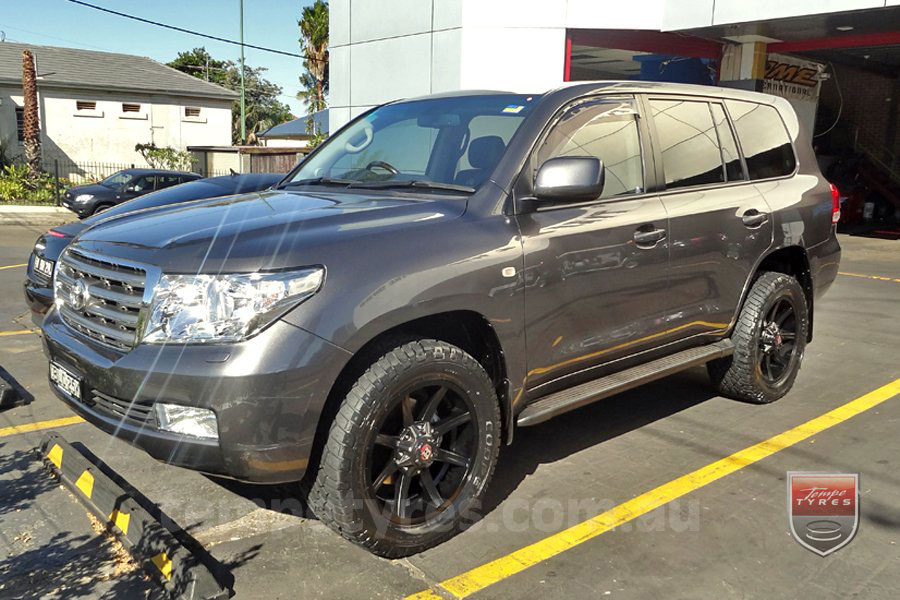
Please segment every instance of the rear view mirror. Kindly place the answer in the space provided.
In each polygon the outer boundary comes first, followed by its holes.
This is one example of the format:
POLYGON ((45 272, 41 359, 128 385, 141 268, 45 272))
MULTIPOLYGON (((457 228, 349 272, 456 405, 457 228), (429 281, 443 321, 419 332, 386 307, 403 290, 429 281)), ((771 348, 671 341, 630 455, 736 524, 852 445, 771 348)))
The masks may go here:
POLYGON ((420 127, 433 128, 440 129, 448 127, 458 127, 461 123, 460 115, 451 113, 445 113, 443 114, 430 114, 422 115, 417 118, 417 126, 420 127))
POLYGON ((548 160, 542 164, 535 179, 534 190, 535 197, 541 202, 556 203, 576 202, 593 200, 601 195, 604 184, 604 167, 602 161, 594 157, 556 157, 548 160))

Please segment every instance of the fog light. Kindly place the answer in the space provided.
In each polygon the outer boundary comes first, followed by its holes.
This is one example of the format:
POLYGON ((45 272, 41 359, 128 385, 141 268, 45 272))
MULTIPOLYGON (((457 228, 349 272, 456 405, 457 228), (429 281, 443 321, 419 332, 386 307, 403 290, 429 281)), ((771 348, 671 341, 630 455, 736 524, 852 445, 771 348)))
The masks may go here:
POLYGON ((155 409, 160 429, 171 432, 206 439, 218 439, 217 419, 215 413, 207 409, 170 404, 156 403, 155 409))

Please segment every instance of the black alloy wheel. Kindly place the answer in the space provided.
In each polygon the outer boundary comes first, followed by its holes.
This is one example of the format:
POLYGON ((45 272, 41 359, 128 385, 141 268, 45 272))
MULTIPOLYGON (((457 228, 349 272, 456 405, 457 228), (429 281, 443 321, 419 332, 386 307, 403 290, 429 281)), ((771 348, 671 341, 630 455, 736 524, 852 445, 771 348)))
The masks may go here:
POLYGON ((394 407, 384 418, 369 450, 370 460, 371 498, 378 502, 381 512, 396 523, 411 525, 431 521, 457 498, 473 474, 475 444, 472 417, 475 408, 471 398, 451 384, 434 380, 403 392, 393 401, 394 407))
POLYGON ((731 335, 735 350, 732 356, 711 361, 706 366, 713 383, 721 395, 748 402, 761 404, 775 401, 784 396, 791 388, 799 371, 809 331, 809 308, 803 288, 795 277, 781 272, 763 272, 757 277, 751 286, 731 335))
POLYGON ((414 554, 443 542, 480 518, 481 500, 495 468, 501 438, 500 411, 494 383, 477 360, 455 345, 432 339, 418 339, 400 344, 375 359, 356 380, 340 406, 332 424, 308 495, 309 505, 318 518, 346 538, 381 556, 395 558, 414 554))

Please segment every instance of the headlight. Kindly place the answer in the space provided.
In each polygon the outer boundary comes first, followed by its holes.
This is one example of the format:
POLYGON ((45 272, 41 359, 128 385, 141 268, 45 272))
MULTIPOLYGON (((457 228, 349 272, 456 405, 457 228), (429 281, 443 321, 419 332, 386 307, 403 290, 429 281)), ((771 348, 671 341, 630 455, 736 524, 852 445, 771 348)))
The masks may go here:
POLYGON ((154 405, 160 429, 204 439, 218 439, 217 421, 215 413, 207 409, 160 403, 154 405))
POLYGON ((79 194, 73 199, 77 203, 82 203, 87 202, 93 199, 95 197, 91 194, 79 194))
POLYGON ((142 341, 148 343, 181 343, 234 342, 250 337, 293 307, 316 293, 320 288, 324 279, 324 268, 317 267, 291 272, 220 275, 163 275, 155 288, 142 341))

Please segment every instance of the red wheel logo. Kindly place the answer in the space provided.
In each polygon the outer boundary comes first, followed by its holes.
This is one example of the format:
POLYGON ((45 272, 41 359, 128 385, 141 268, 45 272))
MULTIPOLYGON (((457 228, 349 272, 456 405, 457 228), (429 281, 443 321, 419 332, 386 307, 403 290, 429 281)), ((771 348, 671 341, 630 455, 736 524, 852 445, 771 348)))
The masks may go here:
POLYGON ((426 443, 419 448, 420 458, 424 461, 428 461, 432 459, 433 455, 433 449, 431 445, 426 443))

